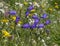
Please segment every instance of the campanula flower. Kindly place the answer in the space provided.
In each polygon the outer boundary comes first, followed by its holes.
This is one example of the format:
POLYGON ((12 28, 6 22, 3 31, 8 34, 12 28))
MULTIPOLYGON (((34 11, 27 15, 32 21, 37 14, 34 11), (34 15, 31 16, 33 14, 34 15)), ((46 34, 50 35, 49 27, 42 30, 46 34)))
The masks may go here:
POLYGON ((28 22, 27 24, 23 24, 22 27, 23 28, 30 28, 30 24, 28 22))
POLYGON ((38 25, 38 28, 44 28, 44 24, 42 23, 38 25))
POLYGON ((16 19, 20 19, 20 17, 18 16, 16 16, 16 19))
POLYGON ((38 19, 38 16, 37 15, 33 15, 32 18, 34 19, 38 19))
POLYGON ((47 25, 51 23, 51 21, 50 20, 46 20, 45 24, 47 25))
POLYGON ((28 10, 30 10, 34 9, 34 6, 32 5, 31 4, 28 8, 28 10))
POLYGON ((12 15, 16 15, 16 11, 14 10, 12 10, 8 12, 10 13, 8 14, 12 15))
POLYGON ((16 18, 15 22, 18 23, 20 19, 19 15, 18 17, 17 15, 16 18))
POLYGON ((44 13, 41 18, 45 19, 46 17, 47 19, 47 14, 44 13))
POLYGON ((34 24, 38 24, 40 20, 38 19, 34 19, 34 24))
POLYGON ((25 15, 27 16, 31 13, 29 11, 26 11, 25 15))
POLYGON ((29 27, 32 28, 36 28, 38 26, 35 24, 33 24, 29 27))

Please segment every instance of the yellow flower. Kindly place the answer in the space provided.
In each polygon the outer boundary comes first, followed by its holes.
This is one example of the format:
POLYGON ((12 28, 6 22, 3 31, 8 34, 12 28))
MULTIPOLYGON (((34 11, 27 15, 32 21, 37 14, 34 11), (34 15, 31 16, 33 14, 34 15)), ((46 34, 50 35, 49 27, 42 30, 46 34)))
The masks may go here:
POLYGON ((10 27, 13 29, 14 29, 14 26, 11 25, 10 27))
POLYGON ((34 1, 33 4, 37 4, 38 3, 34 1))
POLYGON ((12 16, 10 17, 14 20, 16 20, 16 16, 12 16))
POLYGON ((48 9, 51 11, 54 9, 50 8, 48 9))
POLYGON ((58 4, 56 1, 55 4, 58 4))
POLYGON ((36 6, 38 3, 34 1, 33 4, 34 5, 36 6))
POLYGON ((18 24, 22 24, 22 21, 19 21, 18 24))
POLYGON ((30 16, 32 16, 32 14, 27 15, 30 16))
POLYGON ((9 22, 9 20, 7 19, 2 19, 4 20, 0 20, 5 23, 9 22))
POLYGON ((35 12, 35 9, 34 9, 29 12, 35 12))
POLYGON ((54 7, 58 9, 59 8, 57 4, 56 6, 54 7))
POLYGON ((44 10, 44 5, 42 5, 41 6, 44 10))
POLYGON ((36 2, 34 0, 33 5, 39 7, 41 6, 36 2))
POLYGON ((3 37, 10 37, 11 36, 10 33, 5 30, 2 30, 3 37))
POLYGON ((28 5, 28 2, 24 1, 24 5, 28 5))

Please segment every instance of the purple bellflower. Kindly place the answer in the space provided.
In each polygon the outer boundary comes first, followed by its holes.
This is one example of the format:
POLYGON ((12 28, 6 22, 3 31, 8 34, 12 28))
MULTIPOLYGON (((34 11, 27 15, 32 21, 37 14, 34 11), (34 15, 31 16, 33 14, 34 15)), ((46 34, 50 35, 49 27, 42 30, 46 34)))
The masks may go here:
POLYGON ((19 15, 18 17, 17 15, 16 18, 15 22, 18 23, 20 19, 19 15))
POLYGON ((40 20, 38 19, 34 19, 34 24, 38 24, 40 20))
POLYGON ((25 15, 27 16, 31 13, 29 11, 26 11, 25 15))
POLYGON ((38 25, 38 28, 44 28, 44 24, 42 23, 38 25))
POLYGON ((33 15, 32 18, 34 19, 38 19, 38 16, 37 15, 33 15))
POLYGON ((37 24, 34 24, 29 27, 32 29, 38 27, 35 25, 37 24))
POLYGON ((51 21, 50 20, 46 20, 45 24, 47 25, 51 23, 51 21))
POLYGON ((35 8, 34 7, 33 5, 30 5, 27 10, 31 10, 35 8))
POLYGON ((23 24, 22 27, 23 28, 30 28, 30 24, 28 22, 27 24, 23 24))
POLYGON ((14 10, 12 10, 8 12, 10 13, 8 14, 12 15, 16 15, 16 11, 14 10))
POLYGON ((47 14, 44 13, 44 14, 40 17, 44 19, 47 18, 47 14))

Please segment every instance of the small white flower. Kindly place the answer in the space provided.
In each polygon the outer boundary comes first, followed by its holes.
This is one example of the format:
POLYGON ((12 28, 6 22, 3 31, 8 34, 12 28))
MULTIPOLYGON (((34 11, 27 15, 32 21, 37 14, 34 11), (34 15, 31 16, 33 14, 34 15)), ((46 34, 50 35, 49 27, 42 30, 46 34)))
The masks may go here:
POLYGON ((5 6, 3 7, 7 9, 8 7, 9 6, 5 6))
POLYGON ((22 25, 18 24, 16 25, 20 27, 22 25))
POLYGON ((8 25, 8 22, 5 24, 8 25))
POLYGON ((21 25, 22 24, 18 24, 16 25, 20 27, 21 25))
POLYGON ((56 11, 56 9, 53 9, 53 11, 56 11))
POLYGON ((49 37, 47 37, 47 40, 51 38, 49 37))
POLYGON ((4 9, 0 9, 1 12, 4 13, 5 13, 5 10, 4 9))
POLYGON ((60 11, 58 11, 58 14, 60 14, 60 11))
POLYGON ((58 44, 53 45, 56 46, 58 46, 58 44))
POLYGON ((45 45, 43 46, 47 46, 46 43, 42 43, 45 45))
POLYGON ((15 2, 15 5, 19 5, 19 3, 17 2, 15 2))
POLYGON ((40 5, 36 2, 34 2, 34 6, 40 7, 40 5))
POLYGON ((38 34, 40 34, 40 30, 38 28, 38 31, 35 32, 38 34))
POLYGON ((31 39, 33 44, 36 44, 36 41, 33 39, 31 39))
POLYGON ((33 43, 36 43, 35 39, 34 41, 33 39, 33 43))
POLYGON ((29 24, 33 24, 34 22, 34 20, 33 19, 29 19, 29 24))
POLYGON ((29 2, 30 5, 32 5, 32 2, 29 2))
POLYGON ((48 1, 45 3, 48 4, 48 1))
POLYGON ((24 5, 20 3, 19 5, 22 9, 23 6, 24 5))
POLYGON ((60 20, 59 21, 60 23, 60 20))
POLYGON ((45 42, 43 38, 42 41, 43 42, 45 42))
POLYGON ((40 37, 38 37, 38 40, 40 40, 40 37))
POLYGON ((33 14, 37 15, 39 14, 35 13, 33 14))
POLYGON ((54 0, 49 0, 52 1, 54 0))
POLYGON ((4 23, 2 22, 1 22, 2 24, 4 23))
POLYGON ((3 2, 0 2, 0 7, 3 7, 3 2))
POLYGON ((15 5, 19 5, 21 9, 23 6, 23 4, 16 2, 15 5))
POLYGON ((29 18, 29 16, 26 17, 29 18))
POLYGON ((46 4, 43 5, 46 6, 46 4))
POLYGON ((57 21, 53 21, 53 23, 57 23, 57 21))

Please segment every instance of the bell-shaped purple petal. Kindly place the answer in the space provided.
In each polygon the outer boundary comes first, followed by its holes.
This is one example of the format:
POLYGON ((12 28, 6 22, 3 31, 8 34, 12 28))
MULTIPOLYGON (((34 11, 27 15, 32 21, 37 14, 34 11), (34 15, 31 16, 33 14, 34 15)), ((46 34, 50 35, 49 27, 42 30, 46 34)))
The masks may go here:
POLYGON ((27 17, 30 13, 29 11, 26 11, 25 15, 26 14, 27 17))
POLYGON ((34 19, 34 24, 38 24, 40 20, 38 19, 34 19))
POLYGON ((42 23, 38 25, 38 28, 44 28, 44 24, 42 23))
POLYGON ((20 19, 19 15, 18 17, 17 15, 16 18, 15 22, 18 23, 20 19))
POLYGON ((45 25, 46 23, 46 25, 51 23, 51 21, 50 20, 46 20, 45 25))
POLYGON ((33 15, 32 18, 34 19, 38 19, 38 16, 37 15, 33 15))
POLYGON ((30 24, 26 23, 28 24, 24 24, 23 23, 22 28, 30 28, 30 24))
POLYGON ((20 20, 20 17, 19 16, 15 16, 17 17, 15 18, 20 20))
POLYGON ((16 15, 16 11, 14 10, 12 10, 8 12, 10 13, 8 14, 12 15, 16 15))
POLYGON ((34 6, 32 5, 31 4, 28 8, 28 10, 30 10, 34 9, 34 6))
POLYGON ((30 28, 34 28, 38 27, 34 24, 30 26, 30 28))
POLYGON ((47 14, 44 13, 44 14, 40 17, 44 19, 47 18, 47 14))

